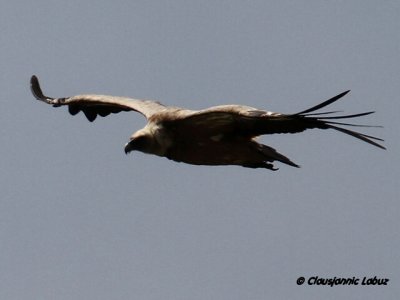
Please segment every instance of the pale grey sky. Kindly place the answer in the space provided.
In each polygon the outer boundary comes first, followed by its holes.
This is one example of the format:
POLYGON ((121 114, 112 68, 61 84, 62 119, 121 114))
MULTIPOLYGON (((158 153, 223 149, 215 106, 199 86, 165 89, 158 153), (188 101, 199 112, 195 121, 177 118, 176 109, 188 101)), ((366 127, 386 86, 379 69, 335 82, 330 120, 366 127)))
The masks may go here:
POLYGON ((400 293, 399 180, 399 154, 400 3, 395 1, 31 1, 4 1, 0 5, 2 71, 0 77, 0 130, 1 134, 0 161, 0 299, 339 299, 396 299, 400 293), (353 91, 331 108, 351 113, 376 110, 376 114, 364 118, 361 122, 385 127, 363 130, 368 134, 383 137, 388 150, 384 151, 339 133, 318 130, 295 135, 266 136, 261 140, 287 155, 303 168, 297 169, 281 164, 278 172, 231 167, 199 167, 176 163, 157 157, 136 153, 126 156, 122 148, 132 133, 145 125, 144 117, 134 113, 121 113, 89 123, 82 114, 71 117, 64 108, 55 109, 38 102, 31 96, 28 85, 31 74, 38 75, 47 94, 60 97, 83 93, 96 93, 154 99, 166 104, 198 109, 220 104, 238 103, 274 111, 290 113, 305 109, 348 89, 353 91), (300 277, 369 277, 390 278, 388 286, 298 286, 295 281, 300 277))

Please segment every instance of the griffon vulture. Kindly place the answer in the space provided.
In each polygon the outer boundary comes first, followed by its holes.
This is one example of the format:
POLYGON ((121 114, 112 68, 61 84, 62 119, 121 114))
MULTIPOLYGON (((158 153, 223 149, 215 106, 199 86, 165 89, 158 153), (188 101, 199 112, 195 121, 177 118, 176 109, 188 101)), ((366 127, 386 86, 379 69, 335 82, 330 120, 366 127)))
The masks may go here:
POLYGON ((271 147, 257 142, 257 136, 266 134, 295 133, 301 132, 307 129, 333 129, 352 136, 377 147, 386 149, 375 141, 383 141, 382 139, 346 129, 336 125, 353 126, 367 126, 339 122, 335 120, 360 117, 374 113, 369 112, 347 115, 330 115, 338 111, 322 112, 314 112, 344 97, 349 91, 344 92, 334 97, 308 109, 294 114, 284 114, 261 110, 252 107, 239 105, 223 105, 197 111, 175 107, 167 106, 155 101, 134 99, 122 97, 86 94, 63 98, 53 98, 45 96, 42 91, 36 76, 31 76, 31 90, 35 98, 55 107, 68 106, 70 114, 74 115, 82 111, 90 122, 94 121, 98 115, 104 117, 112 113, 118 113, 122 111, 136 111, 147 117, 147 125, 133 134, 125 147, 126 153, 136 150, 146 153, 161 156, 175 161, 196 165, 237 165, 250 168, 264 168, 272 170, 277 170, 272 163, 278 161, 294 167, 300 167, 271 147))

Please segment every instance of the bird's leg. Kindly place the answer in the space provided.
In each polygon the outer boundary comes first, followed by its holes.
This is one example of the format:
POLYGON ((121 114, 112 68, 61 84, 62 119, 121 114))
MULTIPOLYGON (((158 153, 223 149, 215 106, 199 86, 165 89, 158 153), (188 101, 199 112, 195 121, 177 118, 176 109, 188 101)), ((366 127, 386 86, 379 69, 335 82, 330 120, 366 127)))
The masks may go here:
POLYGON ((242 166, 244 167, 251 168, 265 168, 270 170, 275 171, 279 170, 279 168, 275 168, 274 165, 265 161, 262 162, 252 163, 243 164, 242 166))

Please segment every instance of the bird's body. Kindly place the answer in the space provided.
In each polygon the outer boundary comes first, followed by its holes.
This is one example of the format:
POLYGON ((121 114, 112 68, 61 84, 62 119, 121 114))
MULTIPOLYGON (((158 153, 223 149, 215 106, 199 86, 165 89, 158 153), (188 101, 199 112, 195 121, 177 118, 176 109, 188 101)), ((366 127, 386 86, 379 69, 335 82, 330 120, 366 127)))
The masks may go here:
POLYGON ((69 107, 69 111, 73 116, 82 110, 90 122, 94 121, 98 115, 103 116, 124 111, 136 111, 144 115, 148 122, 146 126, 133 134, 125 147, 126 154, 134 150, 169 158, 174 161, 197 165, 239 165, 245 167, 275 169, 272 162, 278 161, 295 167, 299 167, 289 159, 272 148, 257 142, 257 136, 265 134, 286 133, 296 133, 313 128, 326 129, 331 128, 350 135, 380 148, 386 149, 375 141, 381 139, 346 129, 335 125, 364 126, 337 122, 332 120, 357 117, 371 114, 372 112, 341 116, 324 116, 335 112, 317 113, 313 112, 336 101, 345 95, 349 91, 340 94, 322 103, 304 111, 294 114, 283 114, 266 111, 247 106, 237 105, 224 105, 212 107, 204 110, 196 111, 175 107, 165 106, 157 101, 131 99, 131 98, 97 95, 80 95, 67 98, 51 98, 43 95, 36 76, 31 77, 31 90, 36 98, 56 107, 65 105, 69 107))

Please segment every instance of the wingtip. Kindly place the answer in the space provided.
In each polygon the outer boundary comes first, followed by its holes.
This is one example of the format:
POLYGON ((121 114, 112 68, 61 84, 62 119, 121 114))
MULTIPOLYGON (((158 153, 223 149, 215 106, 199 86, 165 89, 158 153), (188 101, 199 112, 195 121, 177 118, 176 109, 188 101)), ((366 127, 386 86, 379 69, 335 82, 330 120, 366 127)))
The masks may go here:
POLYGON ((346 95, 351 92, 350 88, 349 90, 347 90, 339 94, 337 97, 340 98, 346 95))
POLYGON ((30 81, 32 84, 32 81, 38 81, 38 79, 36 75, 32 75, 30 81))
POLYGON ((349 90, 347 90, 321 103, 310 108, 297 113, 292 115, 302 115, 307 114, 311 112, 313 112, 329 105, 343 97, 351 91, 349 90))
POLYGON ((344 91, 344 92, 340 94, 340 98, 346 96, 349 92, 350 94, 351 90, 346 90, 348 91, 344 91))
POLYGON ((38 100, 42 100, 42 101, 46 99, 48 97, 45 97, 42 91, 40 86, 39 81, 36 75, 32 75, 30 81, 30 85, 31 91, 34 97, 38 100))

